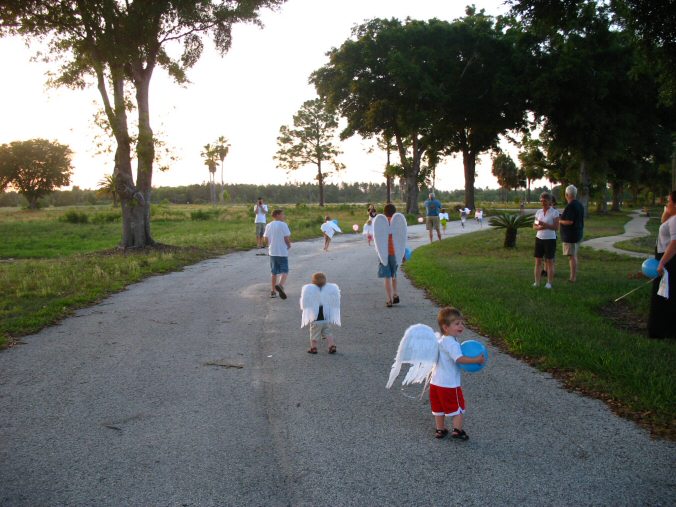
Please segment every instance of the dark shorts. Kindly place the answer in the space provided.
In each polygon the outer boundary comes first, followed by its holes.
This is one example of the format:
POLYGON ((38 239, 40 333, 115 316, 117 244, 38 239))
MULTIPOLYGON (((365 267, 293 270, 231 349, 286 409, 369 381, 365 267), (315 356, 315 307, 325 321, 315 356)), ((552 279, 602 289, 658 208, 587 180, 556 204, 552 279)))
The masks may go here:
POLYGON ((398 268, 398 264, 394 255, 389 255, 387 265, 383 265, 382 263, 379 263, 378 274, 378 278, 392 278, 396 277, 397 270, 398 268))
POLYGON ((534 257, 537 258, 554 259, 556 251, 556 239, 543 240, 536 237, 535 242, 534 257))
POLYGON ((270 256, 270 260, 271 270, 272 275, 285 274, 289 272, 288 263, 288 257, 282 256, 270 256))

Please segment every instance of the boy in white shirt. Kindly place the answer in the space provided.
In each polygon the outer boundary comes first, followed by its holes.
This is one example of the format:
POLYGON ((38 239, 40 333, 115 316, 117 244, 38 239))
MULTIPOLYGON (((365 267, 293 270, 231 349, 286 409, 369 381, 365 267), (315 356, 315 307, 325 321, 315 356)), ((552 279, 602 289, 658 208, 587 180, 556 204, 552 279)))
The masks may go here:
POLYGON ((268 207, 263 201, 262 197, 259 197, 256 204, 254 205, 255 221, 256 234, 257 244, 258 249, 264 248, 264 242, 263 235, 265 230, 267 219, 266 221, 266 216, 268 212, 268 207))
POLYGON ((476 357, 469 357, 463 356, 461 348, 456 338, 464 331, 463 317, 459 310, 451 307, 445 307, 438 312, 438 322, 441 334, 439 341, 439 357, 431 375, 430 386, 430 402, 435 421, 435 438, 443 438, 450 432, 445 427, 445 417, 452 417, 452 437, 464 441, 469 439, 468 435, 462 428, 465 409, 465 403, 461 386, 461 371, 457 364, 484 364, 485 358, 483 354, 476 357))
POLYGON ((263 236, 267 241, 269 247, 269 251, 271 270, 271 284, 272 288, 270 296, 272 298, 276 297, 277 292, 283 300, 287 298, 284 287, 288 274, 288 252, 291 247, 290 236, 290 230, 285 221, 285 215, 283 209, 275 209, 272 214, 273 220, 266 227, 263 236))

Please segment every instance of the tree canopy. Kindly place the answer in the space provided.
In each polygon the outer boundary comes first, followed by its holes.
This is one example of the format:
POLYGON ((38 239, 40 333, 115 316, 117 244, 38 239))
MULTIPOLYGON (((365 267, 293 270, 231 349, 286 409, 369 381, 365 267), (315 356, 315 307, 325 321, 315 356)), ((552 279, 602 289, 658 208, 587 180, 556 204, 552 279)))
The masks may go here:
POLYGON ((72 153, 69 147, 60 143, 43 139, 34 139, 26 141, 15 141, 8 144, 0 145, 0 190, 3 190, 9 186, 15 189, 26 198, 31 209, 37 209, 38 199, 48 194, 57 188, 68 185, 72 172, 71 159, 72 153))

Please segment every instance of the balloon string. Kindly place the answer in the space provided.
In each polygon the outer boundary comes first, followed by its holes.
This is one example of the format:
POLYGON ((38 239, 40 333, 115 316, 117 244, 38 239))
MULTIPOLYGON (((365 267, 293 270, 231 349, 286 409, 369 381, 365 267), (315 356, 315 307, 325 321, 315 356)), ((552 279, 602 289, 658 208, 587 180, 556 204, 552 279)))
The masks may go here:
POLYGON ((643 284, 614 300, 615 303, 629 295, 643 287, 648 284, 654 281, 657 277, 653 278, 652 278, 643 284))

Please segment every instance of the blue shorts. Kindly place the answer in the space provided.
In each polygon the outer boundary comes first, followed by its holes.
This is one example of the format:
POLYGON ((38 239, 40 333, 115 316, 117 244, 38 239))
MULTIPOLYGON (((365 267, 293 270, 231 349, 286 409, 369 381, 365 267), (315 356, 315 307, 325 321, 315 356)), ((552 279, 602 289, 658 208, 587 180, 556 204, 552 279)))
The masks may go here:
POLYGON ((289 273, 288 262, 288 257, 284 256, 270 256, 270 261, 271 271, 272 275, 285 274, 289 273))
POLYGON ((378 274, 378 278, 392 278, 396 277, 398 265, 395 255, 388 255, 387 265, 383 265, 382 263, 379 263, 378 274))

